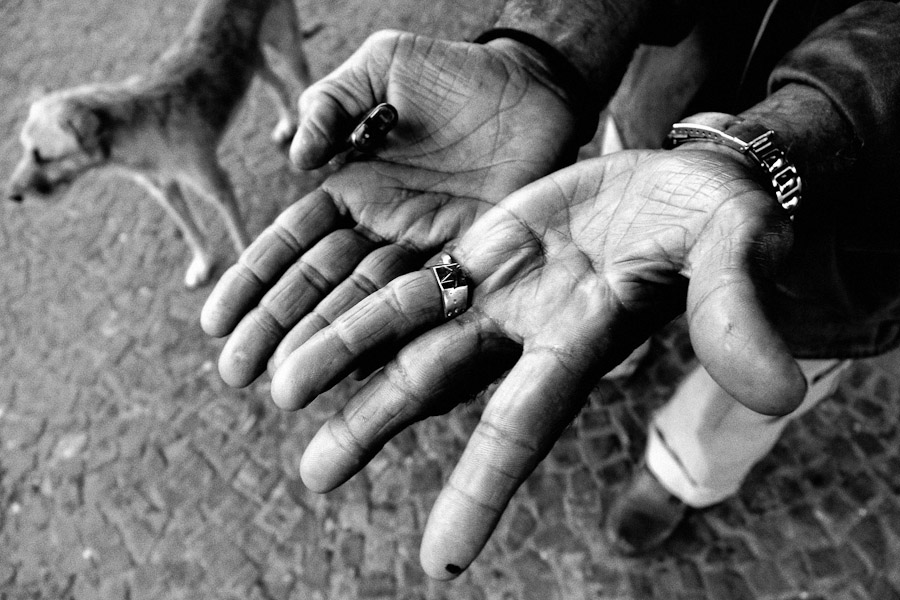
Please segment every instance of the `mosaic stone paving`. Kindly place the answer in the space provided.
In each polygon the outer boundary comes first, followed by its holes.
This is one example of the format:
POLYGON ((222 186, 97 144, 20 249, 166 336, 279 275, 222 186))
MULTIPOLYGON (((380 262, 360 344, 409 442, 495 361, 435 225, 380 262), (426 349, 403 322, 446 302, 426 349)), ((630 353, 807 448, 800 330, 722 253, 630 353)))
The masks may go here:
MULTIPOLYGON (((603 382, 576 423, 520 491, 483 554, 462 577, 448 585, 427 580, 416 562, 425 515, 478 417, 479 402, 418 425, 395 440, 357 478, 327 496, 309 493, 298 480, 297 458, 319 424, 339 404, 344 387, 299 413, 283 414, 269 404, 265 380, 239 392, 223 386, 213 366, 222 342, 207 339, 199 330, 198 313, 207 291, 187 292, 180 286, 187 251, 163 212, 130 183, 94 175, 80 180, 58 204, 1 205, 0 218, 0 600, 284 599, 729 599, 900 599, 900 443, 897 425, 900 406, 900 357, 896 354, 855 364, 832 399, 790 427, 772 455, 760 464, 739 497, 688 519, 665 549, 645 558, 613 557, 599 532, 605 509, 641 455, 648 413, 665 399, 694 359, 679 321, 653 339, 648 355, 632 378, 603 382)), ((41 89, 123 77, 150 59, 177 35, 193 5, 186 0, 144 3, 133 0, 5 0, 0 7, 0 174, 8 174, 18 156, 17 132, 29 101, 41 89)), ((393 26, 462 40, 482 29, 499 3, 336 0, 325 4, 302 0, 307 27, 318 29, 307 45, 315 75, 325 75, 376 29, 393 26)), ((276 119, 266 98, 256 86, 221 151, 254 234, 316 182, 316 175, 294 174, 266 138, 276 119)), ((209 215, 209 232, 220 241, 222 266, 233 258, 218 220, 209 215)))

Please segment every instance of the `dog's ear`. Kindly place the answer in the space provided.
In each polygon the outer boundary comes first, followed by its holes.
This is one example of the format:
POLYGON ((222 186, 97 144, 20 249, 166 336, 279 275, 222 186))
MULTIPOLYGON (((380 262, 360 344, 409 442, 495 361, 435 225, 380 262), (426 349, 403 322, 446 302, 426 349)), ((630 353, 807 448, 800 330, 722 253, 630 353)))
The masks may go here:
POLYGON ((65 114, 63 126, 73 133, 80 147, 87 153, 93 155, 99 152, 107 159, 110 153, 110 132, 108 116, 99 109, 94 109, 78 104, 72 104, 70 110, 65 114))

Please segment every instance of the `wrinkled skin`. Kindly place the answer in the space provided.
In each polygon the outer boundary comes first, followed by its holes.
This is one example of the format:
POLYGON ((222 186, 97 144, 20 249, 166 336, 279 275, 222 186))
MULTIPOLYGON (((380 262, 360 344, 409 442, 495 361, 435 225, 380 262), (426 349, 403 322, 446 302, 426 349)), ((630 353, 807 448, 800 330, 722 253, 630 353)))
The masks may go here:
POLYGON ((304 92, 299 102, 301 121, 291 148, 291 159, 302 168, 318 168, 346 149, 346 138, 360 117, 383 100, 397 107, 401 121, 374 156, 354 155, 315 192, 297 202, 276 220, 223 276, 204 307, 200 322, 208 334, 229 337, 218 364, 224 380, 235 387, 247 385, 263 372, 270 357, 278 361, 343 310, 398 275, 420 267, 426 259, 464 231, 476 217, 515 190, 572 160, 576 150, 573 112, 528 50, 507 41, 483 45, 445 42, 397 32, 382 32, 371 37, 342 67, 304 92))
POLYGON ((486 405, 481 421, 432 510, 423 539, 420 561, 431 577, 451 579, 473 561, 489 537, 511 497, 579 411, 597 380, 661 325, 686 309, 692 342, 701 362, 726 390, 754 410, 775 416, 793 410, 805 392, 805 383, 793 359, 764 316, 759 295, 791 245, 790 222, 775 200, 750 178, 748 168, 729 149, 623 152, 571 166, 523 188, 480 217, 450 250, 475 283, 472 307, 464 315, 444 324, 439 293, 429 270, 404 275, 353 307, 282 360, 272 379, 273 400, 285 410, 303 407, 373 353, 416 336, 320 429, 301 458, 301 477, 312 490, 327 491, 341 484, 366 464, 391 437, 415 421, 446 411, 513 365, 486 405))
POLYGON ((220 358, 220 373, 232 385, 246 385, 262 372, 273 353, 273 399, 286 410, 302 407, 354 369, 373 366, 402 348, 317 434, 301 460, 301 475, 311 490, 326 491, 340 485, 366 464, 393 435, 417 420, 445 412, 512 368, 485 408, 482 420, 430 515, 421 551, 422 565, 432 577, 448 579, 469 565, 485 544, 510 498, 577 413, 595 382, 659 326, 686 309, 693 345, 702 363, 724 388, 753 409, 772 415, 788 412, 802 397, 805 384, 792 358, 765 319, 758 297, 791 245, 789 221, 732 151, 681 149, 670 152, 626 152, 579 164, 521 187, 553 171, 571 155, 574 123, 566 104, 514 48, 438 42, 403 34, 375 35, 347 64, 301 97, 301 123, 291 157, 304 169, 321 165, 343 149, 345 137, 368 107, 385 100, 398 107, 401 123, 372 158, 354 157, 319 189, 286 210, 223 277, 205 305, 201 323, 210 335, 231 335, 220 358), (414 270, 445 245, 472 276, 473 307, 459 318, 444 324, 439 293, 430 271, 414 270))

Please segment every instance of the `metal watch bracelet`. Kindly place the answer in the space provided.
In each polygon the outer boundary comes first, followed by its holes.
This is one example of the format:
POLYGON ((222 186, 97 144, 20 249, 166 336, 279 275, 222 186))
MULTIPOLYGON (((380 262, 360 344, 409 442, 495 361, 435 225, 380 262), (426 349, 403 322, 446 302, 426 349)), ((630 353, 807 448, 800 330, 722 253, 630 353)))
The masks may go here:
POLYGON ((760 124, 747 122, 739 122, 730 126, 724 131, 703 125, 691 123, 675 123, 666 140, 666 148, 673 148, 685 143, 706 141, 725 145, 749 157, 770 183, 778 203, 793 217, 802 199, 802 180, 795 166, 789 159, 774 131, 760 124))

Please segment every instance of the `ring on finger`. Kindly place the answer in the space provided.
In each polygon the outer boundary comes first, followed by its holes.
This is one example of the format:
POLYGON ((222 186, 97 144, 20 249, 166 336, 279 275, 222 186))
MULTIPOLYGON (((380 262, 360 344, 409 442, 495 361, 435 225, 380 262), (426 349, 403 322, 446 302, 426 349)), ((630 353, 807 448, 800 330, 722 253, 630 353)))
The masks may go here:
POLYGON ((425 266, 431 270, 441 291, 443 314, 446 319, 451 319, 460 315, 470 307, 469 279, 462 267, 447 253, 441 253, 441 263, 425 266))

